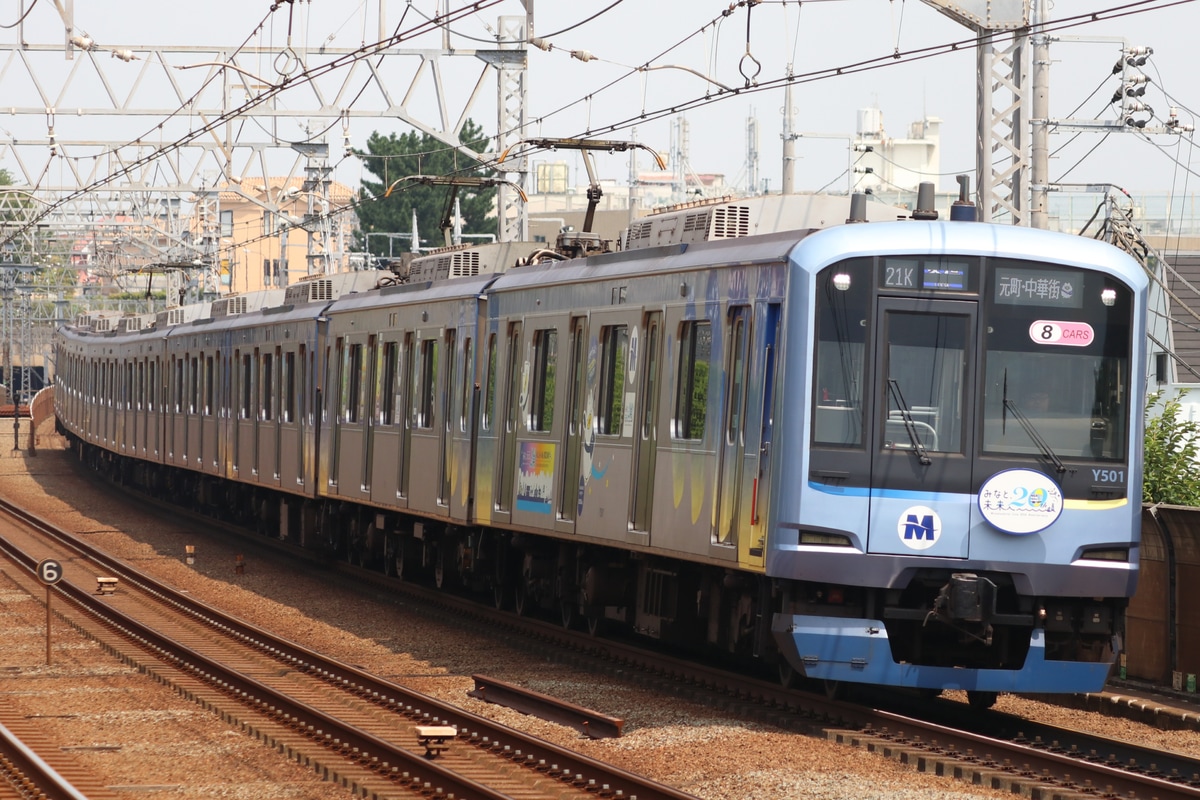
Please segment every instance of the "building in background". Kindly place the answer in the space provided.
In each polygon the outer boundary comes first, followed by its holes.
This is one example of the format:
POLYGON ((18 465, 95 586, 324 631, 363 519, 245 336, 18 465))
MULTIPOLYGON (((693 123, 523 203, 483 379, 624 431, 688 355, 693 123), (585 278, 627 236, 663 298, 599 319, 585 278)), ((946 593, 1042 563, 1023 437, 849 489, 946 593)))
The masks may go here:
POLYGON ((352 262, 350 251, 357 218, 350 205, 355 192, 339 182, 329 182, 327 199, 322 199, 317 192, 304 190, 304 179, 270 178, 269 186, 242 184, 236 187, 226 186, 218 193, 221 222, 219 254, 216 274, 217 294, 245 293, 267 288, 282 287, 313 274, 326 274, 351 270, 357 262, 352 262))

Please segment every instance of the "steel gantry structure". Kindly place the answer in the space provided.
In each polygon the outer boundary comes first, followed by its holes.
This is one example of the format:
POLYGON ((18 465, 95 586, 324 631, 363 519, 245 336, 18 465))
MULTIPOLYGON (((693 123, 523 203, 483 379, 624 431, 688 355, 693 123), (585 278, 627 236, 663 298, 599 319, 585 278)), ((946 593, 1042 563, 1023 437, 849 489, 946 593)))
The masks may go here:
MULTIPOLYGON (((527 46, 532 23, 532 0, 520 0, 526 13, 501 17, 493 46, 462 48, 451 42, 450 25, 502 2, 486 0, 454 10, 440 0, 432 17, 404 12, 389 20, 387 0, 368 0, 359 46, 334 46, 332 35, 316 46, 293 45, 290 19, 286 44, 263 42, 261 23, 243 46, 147 44, 93 40, 70 0, 20 0, 17 25, 0 31, 0 164, 6 165, 13 185, 0 188, 0 255, 40 265, 88 268, 106 278, 146 288, 145 272, 165 269, 183 276, 194 297, 217 291, 216 275, 229 240, 219 198, 228 191, 308 236, 307 273, 323 273, 343 262, 353 209, 331 202, 329 188, 336 165, 353 155, 352 137, 380 127, 414 128, 475 159, 489 160, 525 135, 527 46), (482 155, 460 142, 459 133, 472 114, 485 114, 494 97, 498 135, 482 155), (307 198, 305 213, 288 218, 281 208, 281 197, 253 190, 281 183, 294 186, 287 199, 307 198), (486 91, 495 80, 496 96, 486 91)), ((505 162, 507 186, 500 190, 500 239, 524 238, 528 225, 519 196, 527 181, 524 156, 505 162)), ((286 0, 272 5, 273 13, 292 14, 298 5, 286 0)))

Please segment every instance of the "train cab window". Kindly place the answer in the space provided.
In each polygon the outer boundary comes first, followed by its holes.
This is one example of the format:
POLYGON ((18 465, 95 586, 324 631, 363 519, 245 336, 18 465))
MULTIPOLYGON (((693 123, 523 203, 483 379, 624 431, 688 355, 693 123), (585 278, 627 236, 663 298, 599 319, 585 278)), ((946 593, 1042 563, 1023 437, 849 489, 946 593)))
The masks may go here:
POLYGON ((415 428, 430 429, 434 426, 434 415, 437 374, 438 340, 433 339, 420 340, 418 349, 419 363, 414 375, 415 387, 416 410, 415 428))
POLYGON ((622 427, 629 341, 628 329, 627 325, 603 326, 600 336, 601 343, 600 366, 600 400, 597 421, 600 435, 621 436, 622 427))
POLYGON ((534 371, 531 389, 531 409, 529 417, 529 430, 543 432, 552 430, 554 412, 555 380, 557 360, 557 331, 553 329, 534 330, 533 340, 534 358, 534 371))
POLYGON ((1057 457, 1114 460, 1125 459, 1131 393, 1134 389, 1128 356, 1133 322, 1132 292, 1103 275, 1055 266, 1013 261, 996 261, 986 296, 987 334, 985 339, 983 449, 988 455, 1035 456, 1045 451, 1038 439, 1057 457))
POLYGON ((675 412, 672 426, 674 439, 698 441, 704 439, 708 402, 709 374, 713 355, 711 323, 707 320, 685 321, 680 328, 680 349, 679 370, 677 378, 675 412))
POLYGON ((813 445, 861 448, 864 444, 864 408, 863 397, 866 344, 870 329, 869 321, 871 296, 870 263, 864 260, 837 264, 820 273, 817 280, 817 316, 814 379, 815 407, 812 431, 813 445))

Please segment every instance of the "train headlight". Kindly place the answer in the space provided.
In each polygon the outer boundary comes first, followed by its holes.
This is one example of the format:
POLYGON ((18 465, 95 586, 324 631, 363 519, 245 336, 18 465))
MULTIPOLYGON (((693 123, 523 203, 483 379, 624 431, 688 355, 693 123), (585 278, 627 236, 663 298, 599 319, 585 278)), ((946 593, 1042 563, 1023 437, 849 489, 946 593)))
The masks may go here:
POLYGON ((1104 288, 1101 293, 1101 299, 1104 305, 1111 307, 1115 304, 1117 295, 1116 290, 1111 288, 1104 288))
POLYGON ((833 286, 839 291, 845 291, 849 289, 851 284, 851 278, 849 274, 843 273, 838 273, 833 276, 833 286))

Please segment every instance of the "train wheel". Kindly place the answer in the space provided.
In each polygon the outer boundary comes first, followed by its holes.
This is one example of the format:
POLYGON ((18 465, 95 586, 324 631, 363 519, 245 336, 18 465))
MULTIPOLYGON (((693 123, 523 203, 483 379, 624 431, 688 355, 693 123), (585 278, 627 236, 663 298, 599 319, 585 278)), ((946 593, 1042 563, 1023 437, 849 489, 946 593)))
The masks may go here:
POLYGON ((446 581, 446 548, 443 546, 437 546, 433 557, 434 571, 434 579, 436 588, 443 589, 446 581))
POLYGON ((845 697, 846 691, 845 684, 840 681, 832 680, 823 680, 822 682, 825 695, 829 700, 839 700, 845 697))
POLYGON ((492 587, 494 607, 498 610, 503 610, 507 604, 509 592, 505 579, 504 560, 498 557, 495 562, 491 583, 492 587))
POLYGON ((578 616, 578 608, 576 604, 565 601, 560 602, 561 619, 563 628, 570 629, 575 626, 578 616))
POLYGON ((793 666, 786 659, 781 657, 777 663, 778 674, 780 683, 783 687, 788 689, 797 688, 799 681, 799 675, 793 666))
POLYGON ((595 637, 600 633, 604 619, 602 612, 598 611, 591 611, 584 615, 587 631, 590 636, 595 637))
POLYGON ((394 551, 391 561, 394 576, 402 581, 405 577, 405 556, 407 548, 407 543, 405 537, 396 537, 394 543, 394 551))
POLYGON ((389 577, 397 577, 397 573, 396 554, 398 549, 396 537, 387 534, 384 541, 383 568, 385 575, 389 577))
POLYGON ((989 709, 994 705, 998 698, 998 692, 978 691, 968 691, 967 694, 968 703, 972 709, 983 711, 989 709))
POLYGON ((524 579, 519 578, 514 588, 514 607, 515 613, 519 616, 525 616, 530 609, 528 607, 528 591, 524 579))

